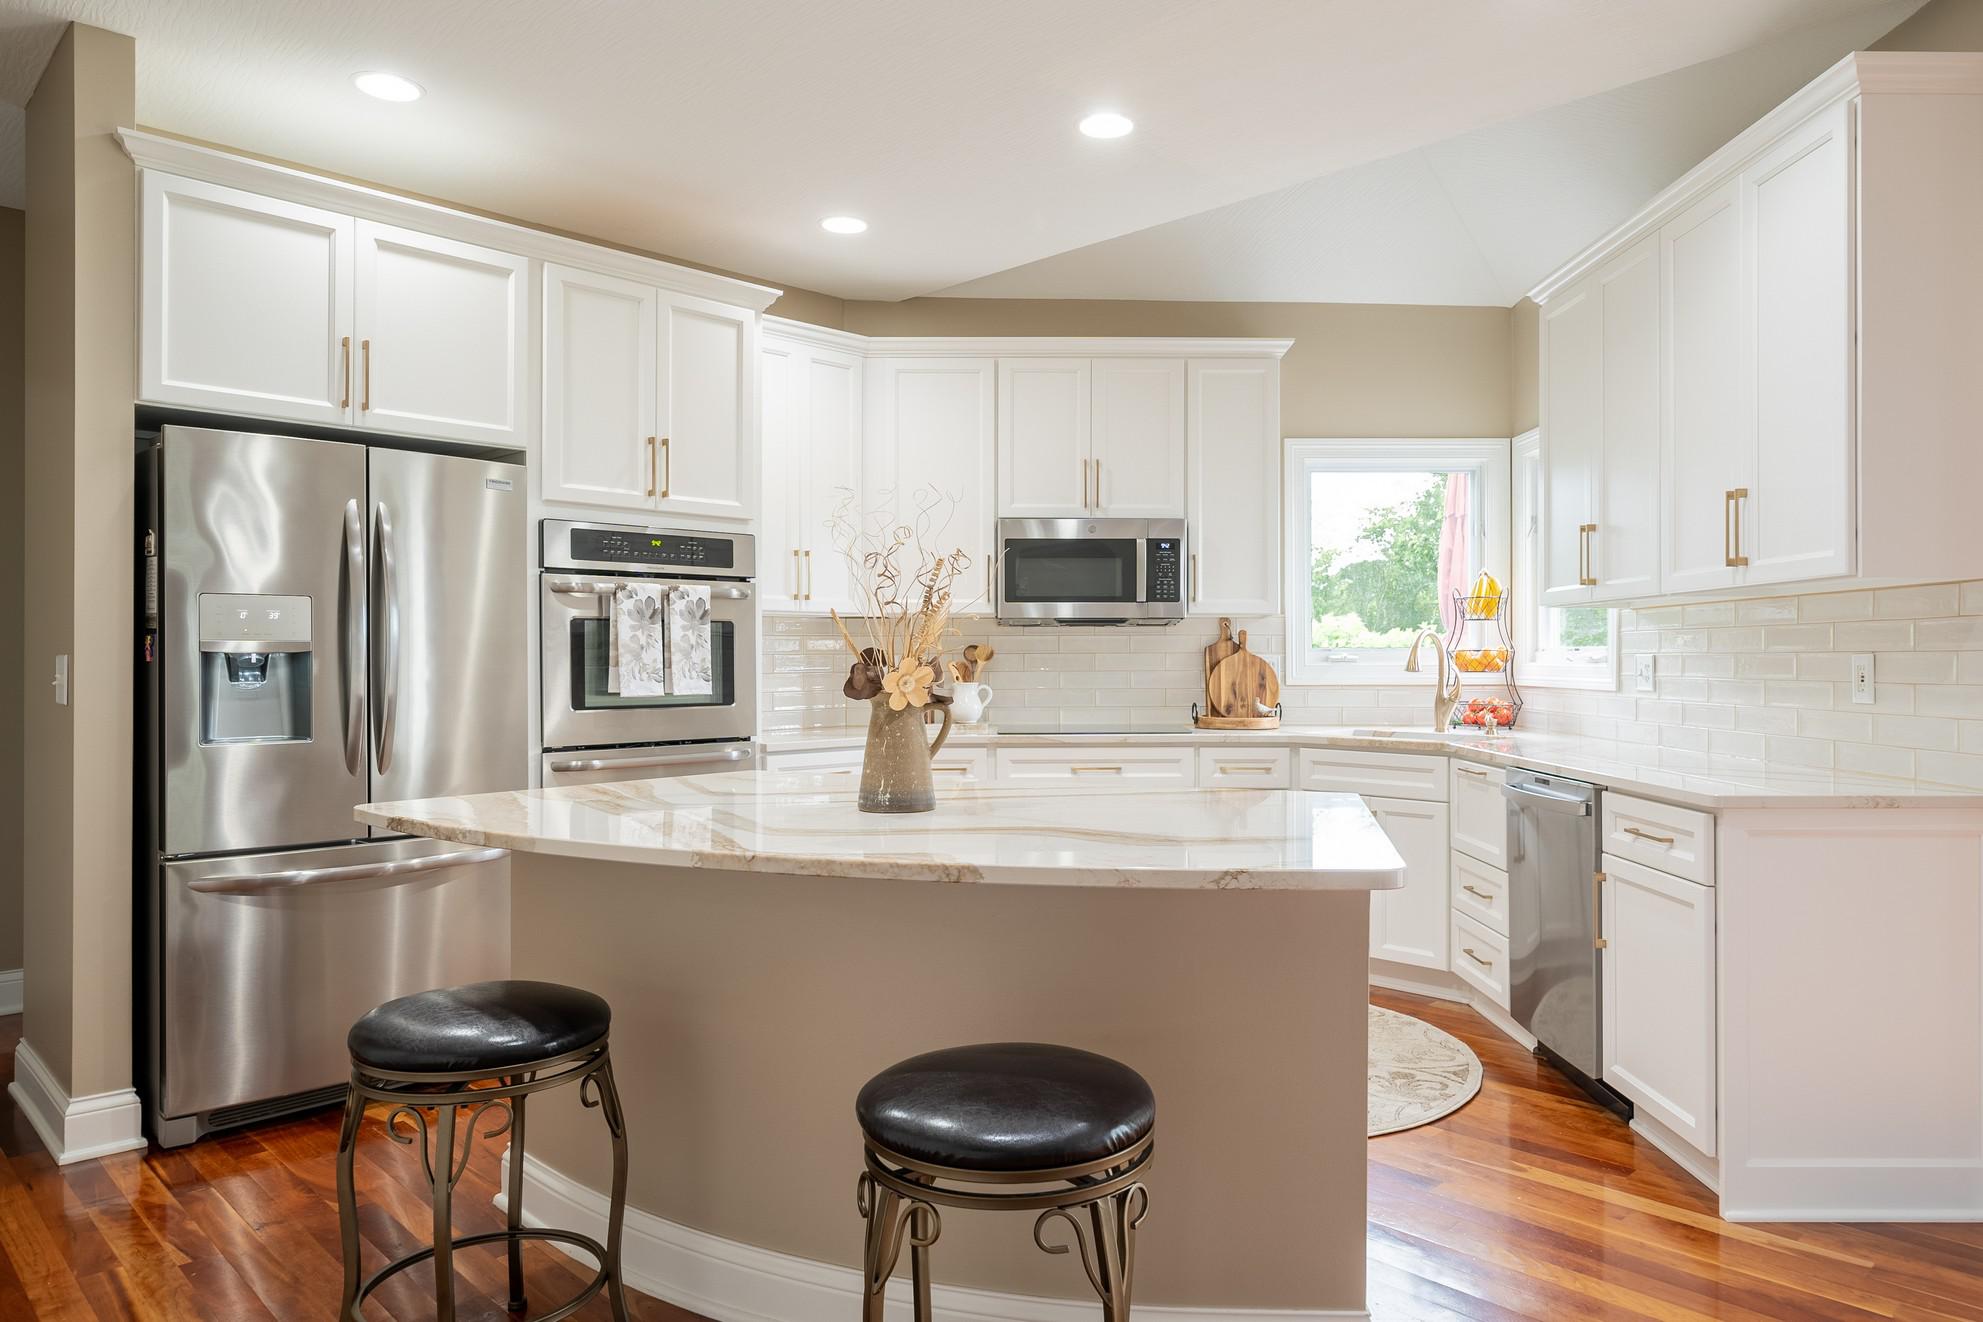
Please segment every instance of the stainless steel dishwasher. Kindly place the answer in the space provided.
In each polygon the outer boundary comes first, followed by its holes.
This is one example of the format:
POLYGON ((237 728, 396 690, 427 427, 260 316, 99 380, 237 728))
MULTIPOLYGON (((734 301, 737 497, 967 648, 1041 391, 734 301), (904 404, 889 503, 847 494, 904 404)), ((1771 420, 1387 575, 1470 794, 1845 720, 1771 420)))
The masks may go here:
POLYGON ((1511 1009, 1514 1019, 1537 1038, 1537 1051, 1603 1105, 1629 1116, 1631 1104, 1602 1084, 1602 988, 1600 969, 1603 942, 1599 934, 1599 788, 1584 782, 1512 768, 1505 779, 1511 959, 1511 1009))

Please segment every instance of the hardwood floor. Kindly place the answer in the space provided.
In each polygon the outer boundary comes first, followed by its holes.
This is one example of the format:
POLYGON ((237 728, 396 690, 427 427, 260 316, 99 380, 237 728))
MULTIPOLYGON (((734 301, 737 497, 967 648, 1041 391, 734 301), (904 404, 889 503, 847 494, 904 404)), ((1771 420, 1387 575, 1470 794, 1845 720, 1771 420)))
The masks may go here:
MULTIPOLYGON (((1481 1055, 1487 1074, 1482 1094, 1453 1117, 1370 1143, 1370 1306, 1376 1322, 1496 1322, 1501 1319, 1983 1319, 1983 1226, 1736 1226, 1717 1220, 1711 1196, 1675 1166, 1464 1007, 1379 991, 1376 1003, 1417 1015, 1463 1038, 1481 1055)), ((57 1169, 10 1101, 0 1097, 0 1320, 278 1322, 332 1318, 341 1281, 334 1181, 335 1112, 264 1127, 171 1152, 136 1153, 57 1169)), ((367 1267, 426 1242, 427 1202, 417 1160, 370 1121, 360 1143, 367 1267)), ((509 1322, 500 1251, 461 1254, 461 1318, 478 1322, 509 1322)), ((476 1153, 456 1200, 459 1233, 494 1229, 498 1143, 476 1153)), ((431 1317, 430 1273, 423 1266, 385 1287, 368 1308, 374 1318, 421 1322, 431 1317)), ((581 1282, 576 1265, 549 1249, 528 1251, 530 1294, 540 1307, 560 1301, 581 1282)), ((641 1322, 699 1322, 691 1315, 649 1298, 629 1296, 641 1322)), ((0 1018, 0 1075, 9 1077, 19 1017, 0 1018)), ((611 1316, 597 1299, 579 1317, 611 1316)))

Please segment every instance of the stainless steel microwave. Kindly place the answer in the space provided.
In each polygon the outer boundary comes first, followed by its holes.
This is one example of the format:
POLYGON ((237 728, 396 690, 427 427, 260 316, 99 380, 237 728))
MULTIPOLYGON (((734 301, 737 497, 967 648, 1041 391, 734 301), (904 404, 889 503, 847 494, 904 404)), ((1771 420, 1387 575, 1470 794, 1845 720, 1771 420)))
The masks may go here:
POLYGON ((998 525, 997 619, 1007 624, 1168 624, 1182 620, 1185 610, 1186 523, 1177 519, 1066 518, 1062 519, 1000 519, 998 525))

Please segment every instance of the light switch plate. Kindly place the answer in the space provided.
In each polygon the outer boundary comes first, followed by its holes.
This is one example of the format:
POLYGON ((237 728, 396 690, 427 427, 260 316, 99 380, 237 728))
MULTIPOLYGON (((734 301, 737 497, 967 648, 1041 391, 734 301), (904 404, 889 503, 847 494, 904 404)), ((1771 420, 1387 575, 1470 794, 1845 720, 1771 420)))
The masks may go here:
POLYGON ((1655 688, 1655 656, 1651 654, 1641 654, 1634 657, 1634 669, 1635 689, 1639 692, 1653 692, 1655 688))
POLYGON ((1850 657, 1850 681, 1849 686, 1851 701, 1856 704, 1871 704, 1875 702, 1874 681, 1874 656, 1867 654, 1856 654, 1850 657))
POLYGON ((51 682, 54 693, 54 699, 57 705, 69 706, 69 655, 63 654, 55 658, 54 676, 51 682))

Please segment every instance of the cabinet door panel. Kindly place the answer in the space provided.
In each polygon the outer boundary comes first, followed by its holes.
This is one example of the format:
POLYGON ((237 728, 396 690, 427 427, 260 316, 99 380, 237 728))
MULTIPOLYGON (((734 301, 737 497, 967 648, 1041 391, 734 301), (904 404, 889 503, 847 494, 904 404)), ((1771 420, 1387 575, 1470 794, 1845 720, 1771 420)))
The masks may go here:
POLYGON ((997 370, 999 391, 997 455, 1000 517, 1027 518, 1078 517, 1094 512, 1091 449, 1091 369, 1087 359, 1046 358, 1038 359, 1000 359, 997 370))
POLYGON ((1743 510, 1742 549, 1749 557, 1744 582, 1781 582, 1848 574, 1854 569, 1853 338, 1850 105, 1838 105, 1805 127, 1742 175, 1754 309, 1755 470, 1751 496, 1743 510))
POLYGON ((1729 181, 1662 228, 1660 233, 1664 290, 1662 434, 1662 592, 1678 592, 1727 587, 1738 580, 1727 562, 1732 550, 1730 492, 1747 486, 1754 433, 1747 384, 1747 318, 1742 299, 1742 228, 1737 182, 1729 181))
POLYGON ((766 335, 760 343, 760 439, 765 486, 762 494, 757 546, 758 590, 766 610, 794 610, 802 608, 804 581, 802 550, 807 488, 806 452, 805 346, 766 335))
POLYGON ((1406 863, 1404 889, 1376 892, 1371 895, 1371 957, 1448 972, 1450 924, 1448 806, 1443 803, 1365 797, 1365 803, 1406 863))
POLYGON ((1099 359, 1092 364, 1092 439, 1094 508, 1110 518, 1185 518, 1186 361, 1146 359, 1099 359))
POLYGON ((351 369, 345 344, 353 332, 353 263, 355 222, 346 216, 147 170, 142 181, 143 233, 139 394, 145 401, 287 420, 341 424, 351 418, 351 369))
POLYGON ((1601 438, 1595 474, 1595 506, 1591 519, 1598 527, 1589 539, 1588 557, 1593 600, 1609 601, 1656 595, 1659 585, 1659 520, 1660 314, 1659 245, 1657 235, 1649 235, 1603 266, 1596 276, 1602 299, 1601 438))
POLYGON ((1589 600, 1586 524, 1593 520, 1595 475, 1601 452, 1603 418, 1602 381, 1603 303, 1594 278, 1588 278, 1551 299, 1542 314, 1541 452, 1543 465, 1542 518, 1542 598, 1547 605, 1576 605, 1589 600))
POLYGON ((1279 360, 1205 359, 1189 361, 1187 398, 1188 608, 1192 614, 1245 616, 1281 614, 1281 507, 1283 474, 1279 360))
POLYGON ((666 294, 660 296, 659 481, 656 508, 669 512, 730 519, 747 519, 755 513, 755 315, 745 310, 706 300, 666 294))
POLYGON ((525 397, 526 258, 363 220, 357 225, 356 325, 360 356, 357 423, 379 430, 517 446, 529 439, 521 423, 525 397))
POLYGON ((657 296, 652 288, 609 276, 549 265, 545 269, 544 423, 542 488, 544 500, 586 503, 632 510, 652 510, 654 503, 655 460, 648 440, 655 435, 658 359, 655 351, 657 296))
POLYGON ((1603 1078, 1653 1117, 1708 1155, 1716 1153, 1716 1023, 1714 890, 1607 854, 1603 857, 1602 930, 1608 943, 1602 955, 1604 1035, 1603 1078))
POLYGON ((870 360, 868 384, 869 442, 862 453, 864 502, 868 513, 926 525, 925 538, 930 545, 963 550, 973 560, 972 577, 983 576, 983 582, 959 581, 956 592, 966 612, 987 614, 993 607, 988 590, 993 572, 993 466, 996 371, 994 359, 899 359, 870 360))
POLYGON ((862 362, 856 355, 815 348, 803 360, 806 446, 804 517, 797 534, 805 557, 805 609, 818 613, 833 608, 845 614, 858 608, 853 574, 830 526, 838 517, 857 521, 862 507, 862 362))

